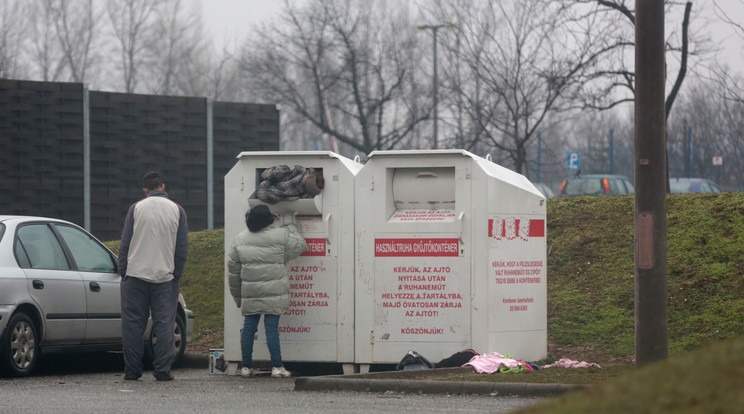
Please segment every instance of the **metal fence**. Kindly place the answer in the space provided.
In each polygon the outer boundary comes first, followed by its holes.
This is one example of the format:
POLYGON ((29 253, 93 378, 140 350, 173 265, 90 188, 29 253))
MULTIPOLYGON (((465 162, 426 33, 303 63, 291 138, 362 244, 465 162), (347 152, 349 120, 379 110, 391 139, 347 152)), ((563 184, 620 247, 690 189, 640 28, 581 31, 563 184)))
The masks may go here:
POLYGON ((184 207, 189 217, 190 231, 223 227, 224 176, 234 164, 236 155, 242 151, 279 150, 279 108, 275 105, 219 102, 197 97, 173 97, 88 91, 83 84, 0 80, 0 214, 39 215, 65 219, 85 227, 102 240, 119 239, 127 207, 143 197, 140 178, 146 171, 157 170, 164 175, 169 196, 184 207))

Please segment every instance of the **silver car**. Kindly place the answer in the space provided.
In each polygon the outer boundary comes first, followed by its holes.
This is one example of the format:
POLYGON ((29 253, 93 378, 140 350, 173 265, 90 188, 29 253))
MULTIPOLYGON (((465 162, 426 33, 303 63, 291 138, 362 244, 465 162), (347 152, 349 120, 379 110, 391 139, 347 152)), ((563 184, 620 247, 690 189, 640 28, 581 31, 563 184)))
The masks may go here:
MULTIPOLYGON (((42 351, 46 355, 58 352, 92 352, 121 350, 120 276, 117 272, 118 259, 108 248, 86 231, 73 223, 51 218, 20 216, 0 216, 0 368, 13 376, 28 376, 33 372, 42 351)), ((177 361, 183 356, 186 345, 192 338, 194 323, 193 312, 186 308, 183 298, 180 294, 175 326, 175 342, 177 361)), ((151 359, 154 340, 149 322, 144 337, 146 353, 151 359)))

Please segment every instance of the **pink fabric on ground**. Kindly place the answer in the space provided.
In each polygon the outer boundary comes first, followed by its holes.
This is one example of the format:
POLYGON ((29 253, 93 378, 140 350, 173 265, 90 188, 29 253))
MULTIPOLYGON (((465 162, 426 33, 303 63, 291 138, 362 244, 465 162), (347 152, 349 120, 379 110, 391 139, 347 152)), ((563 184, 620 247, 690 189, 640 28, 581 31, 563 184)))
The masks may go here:
POLYGON ((500 354, 495 352, 493 353, 475 356, 468 362, 462 366, 470 365, 473 366, 474 370, 479 373, 492 373, 497 372, 502 365, 512 369, 519 369, 519 363, 517 360, 506 358, 500 354))
POLYGON ((552 364, 542 366, 541 369, 545 369, 554 367, 565 368, 583 368, 592 367, 601 368, 599 364, 581 361, 581 362, 573 360, 567 358, 563 358, 552 364))

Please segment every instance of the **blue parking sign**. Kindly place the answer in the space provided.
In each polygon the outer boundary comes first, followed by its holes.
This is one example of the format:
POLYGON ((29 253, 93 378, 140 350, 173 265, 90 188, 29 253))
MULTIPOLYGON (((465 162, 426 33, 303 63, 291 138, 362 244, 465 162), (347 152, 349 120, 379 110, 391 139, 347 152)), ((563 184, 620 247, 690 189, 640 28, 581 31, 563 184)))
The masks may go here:
POLYGON ((579 156, 579 152, 568 152, 568 156, 567 167, 570 170, 579 170, 579 163, 580 165, 579 156))

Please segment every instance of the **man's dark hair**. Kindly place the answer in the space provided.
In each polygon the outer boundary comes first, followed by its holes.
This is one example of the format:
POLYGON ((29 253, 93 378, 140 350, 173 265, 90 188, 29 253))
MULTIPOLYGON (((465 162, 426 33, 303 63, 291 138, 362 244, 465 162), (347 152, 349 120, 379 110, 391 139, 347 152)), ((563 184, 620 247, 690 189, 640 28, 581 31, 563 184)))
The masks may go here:
POLYGON ((153 190, 160 187, 164 182, 162 176, 156 171, 152 171, 147 173, 143 176, 142 183, 143 188, 149 190, 153 190))

